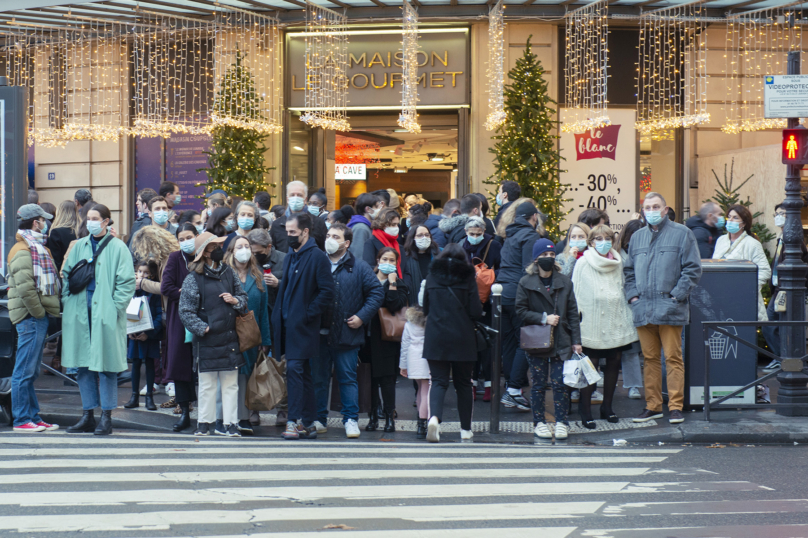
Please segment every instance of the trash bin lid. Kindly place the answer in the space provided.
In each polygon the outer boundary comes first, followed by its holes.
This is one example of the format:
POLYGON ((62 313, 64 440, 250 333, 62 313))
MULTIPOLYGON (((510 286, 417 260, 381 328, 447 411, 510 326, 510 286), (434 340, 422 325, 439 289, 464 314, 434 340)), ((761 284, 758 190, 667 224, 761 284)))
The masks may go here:
POLYGON ((729 260, 701 259, 703 273, 718 272, 757 272, 758 268, 754 262, 743 260, 729 260))

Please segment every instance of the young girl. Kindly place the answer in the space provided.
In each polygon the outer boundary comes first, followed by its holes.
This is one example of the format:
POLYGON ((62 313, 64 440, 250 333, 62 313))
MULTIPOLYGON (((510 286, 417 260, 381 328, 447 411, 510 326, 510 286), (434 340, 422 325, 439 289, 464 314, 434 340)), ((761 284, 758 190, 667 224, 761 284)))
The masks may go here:
MULTIPOLYGON (((160 359, 160 340, 162 332, 162 308, 160 295, 147 293, 137 285, 134 298, 144 297, 148 303, 153 323, 153 330, 128 335, 128 357, 132 362, 132 395, 128 403, 124 404, 124 408, 135 408, 139 406, 139 392, 141 366, 145 361, 146 371, 146 384, 145 407, 149 410, 157 410, 153 398, 153 392, 155 373, 155 359, 160 359)), ((135 263, 136 283, 140 283, 144 279, 159 281, 157 264, 152 260, 139 260, 135 263)))
POLYGON ((429 417, 428 398, 430 383, 430 374, 428 362, 423 357, 423 351, 426 319, 421 307, 409 307, 406 313, 407 320, 403 332, 399 366, 402 376, 413 380, 417 383, 416 401, 418 412, 417 439, 425 439, 427 431, 426 424, 429 417))

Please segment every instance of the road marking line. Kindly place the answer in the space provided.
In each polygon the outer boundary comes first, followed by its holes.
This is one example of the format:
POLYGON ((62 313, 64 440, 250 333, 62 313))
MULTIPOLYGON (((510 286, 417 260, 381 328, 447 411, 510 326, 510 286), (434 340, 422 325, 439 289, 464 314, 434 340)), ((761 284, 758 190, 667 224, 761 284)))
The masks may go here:
MULTIPOLYGON (((578 528, 574 527, 541 527, 519 528, 507 527, 509 528, 455 529, 427 529, 362 531, 340 530, 338 534, 339 538, 412 538, 416 536, 420 538, 490 538, 496 536, 506 536, 510 538, 535 538, 539 535, 543 538, 567 538, 578 528)), ((324 531, 315 532, 292 532, 249 534, 246 538, 323 538, 324 531)), ((245 535, 218 536, 205 536, 209 538, 245 538, 245 535)))

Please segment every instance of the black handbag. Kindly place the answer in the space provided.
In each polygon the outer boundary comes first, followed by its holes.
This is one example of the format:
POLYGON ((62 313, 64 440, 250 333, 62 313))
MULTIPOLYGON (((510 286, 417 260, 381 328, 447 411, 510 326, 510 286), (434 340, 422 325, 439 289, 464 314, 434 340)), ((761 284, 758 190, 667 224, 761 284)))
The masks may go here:
MULTIPOLYGON (((544 356, 549 356, 554 350, 554 334, 556 326, 546 325, 526 325, 520 328, 520 348, 529 355, 544 356)), ((554 307, 553 315, 557 315, 557 298, 558 292, 553 293, 554 307)))
MULTIPOLYGON (((489 350, 491 347, 491 342, 489 334, 489 331, 494 331, 493 329, 478 321, 471 320, 473 329, 475 333, 475 340, 478 353, 479 352, 483 352, 489 350)), ((451 287, 447 287, 448 290, 463 309, 463 305, 455 294, 451 287)))
POLYGON ((68 286, 69 294, 76 295, 84 290, 94 278, 94 269, 95 261, 100 255, 107 244, 112 241, 112 236, 108 233, 109 237, 102 240, 97 249, 94 256, 89 259, 82 259, 73 267, 67 275, 68 286))

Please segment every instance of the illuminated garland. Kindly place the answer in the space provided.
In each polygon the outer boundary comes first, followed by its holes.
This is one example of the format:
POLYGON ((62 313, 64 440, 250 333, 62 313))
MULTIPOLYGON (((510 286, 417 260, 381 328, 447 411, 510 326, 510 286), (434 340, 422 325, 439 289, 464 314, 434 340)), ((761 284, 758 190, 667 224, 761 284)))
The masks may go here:
POLYGON ((403 70, 402 81, 402 110, 397 124, 410 133, 421 133, 416 107, 418 100, 417 92, 418 84, 418 16, 416 12, 407 0, 403 0, 402 59, 403 70))
POLYGON ((504 33, 505 28, 504 17, 504 4, 499 0, 489 11, 488 19, 489 23, 489 59, 487 75, 488 83, 488 93, 489 113, 486 119, 485 128, 490 131, 494 130, 505 121, 507 116, 504 107, 505 54, 504 33))
POLYGON ((594 129, 610 125, 610 120, 606 111, 607 103, 608 32, 607 12, 609 0, 599 0, 568 13, 566 17, 565 82, 565 103, 568 120, 561 127, 563 132, 581 133, 594 129))

